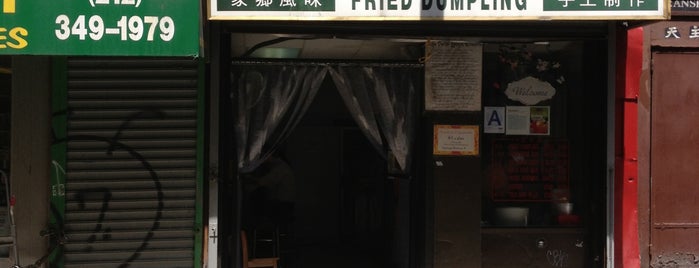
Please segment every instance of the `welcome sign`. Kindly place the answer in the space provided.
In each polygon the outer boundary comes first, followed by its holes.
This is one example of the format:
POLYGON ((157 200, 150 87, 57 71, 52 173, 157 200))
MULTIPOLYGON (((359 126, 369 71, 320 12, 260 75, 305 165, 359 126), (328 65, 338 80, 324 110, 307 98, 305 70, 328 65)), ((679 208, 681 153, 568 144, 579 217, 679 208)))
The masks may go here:
POLYGON ((209 18, 213 20, 504 20, 578 20, 582 19, 595 20, 604 20, 663 19, 669 17, 669 1, 664 0, 509 0, 209 0, 209 18))

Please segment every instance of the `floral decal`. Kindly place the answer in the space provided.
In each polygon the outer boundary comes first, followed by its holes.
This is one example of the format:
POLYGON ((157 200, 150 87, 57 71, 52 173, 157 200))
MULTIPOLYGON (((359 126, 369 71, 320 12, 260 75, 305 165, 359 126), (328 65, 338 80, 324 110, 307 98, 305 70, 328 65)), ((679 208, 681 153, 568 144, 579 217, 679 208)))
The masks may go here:
POLYGON ((501 89, 510 82, 517 81, 527 77, 533 77, 542 81, 547 82, 556 88, 562 87, 566 81, 561 68, 561 63, 557 60, 551 59, 554 57, 549 53, 535 53, 530 50, 531 45, 504 45, 499 48, 498 58, 498 62, 500 66, 499 71, 501 75, 500 79, 494 82, 492 86, 497 89, 501 89))

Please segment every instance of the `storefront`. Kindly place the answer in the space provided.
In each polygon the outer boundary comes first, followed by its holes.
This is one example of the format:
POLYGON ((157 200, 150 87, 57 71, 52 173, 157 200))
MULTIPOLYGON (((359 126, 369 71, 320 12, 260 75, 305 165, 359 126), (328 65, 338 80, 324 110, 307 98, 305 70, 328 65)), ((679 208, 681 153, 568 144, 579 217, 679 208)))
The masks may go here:
POLYGON ((146 267, 201 267, 204 156, 204 85, 205 67, 200 57, 200 6, 196 0, 174 5, 160 1, 60 1, 48 2, 7 0, 3 2, 0 15, 0 50, 2 66, 2 171, 10 176, 9 193, 17 202, 4 201, 7 195, 2 194, 2 227, 0 257, 2 267, 146 267), (14 204, 13 213, 9 213, 9 204, 14 204))
MULTIPOLYGON (((218 247, 209 240, 209 253, 214 247, 222 252, 208 255, 209 265, 234 266, 239 260, 239 230, 250 234, 262 227, 247 224, 245 175, 274 152, 283 152, 295 174, 295 217, 290 230, 281 231, 275 254, 288 267, 323 265, 375 267, 628 267, 639 258, 625 259, 620 252, 632 253, 639 240, 627 241, 628 224, 618 225, 629 208, 621 199, 615 167, 616 142, 618 108, 617 75, 626 73, 627 27, 621 20, 661 19, 668 14, 666 3, 633 2, 631 6, 565 1, 527 3, 522 1, 470 2, 454 6, 458 2, 356 1, 341 4, 328 1, 282 2, 269 5, 244 1, 212 1, 209 16, 212 28, 211 50, 219 60, 212 63, 212 113, 212 122, 218 122, 210 140, 218 152, 210 155, 211 164, 221 170, 218 196, 210 195, 210 202, 222 206, 209 209, 209 232, 228 239, 218 247)), ((262 239, 245 246, 258 251, 251 257, 268 257, 262 239)))
MULTIPOLYGON (((377 1, 286 1, 210 0, 207 20, 200 20, 197 1, 173 7, 159 1, 100 1, 33 3, 5 0, 0 15, 0 73, 4 92, 10 88, 10 127, 0 117, 0 169, 11 176, 10 190, 16 198, 17 235, 1 233, 20 254, 17 259, 10 250, 0 250, 6 264, 48 263, 52 267, 239 267, 243 245, 251 258, 277 256, 282 267, 626 267, 669 262, 658 257, 645 262, 644 256, 668 256, 664 251, 640 246, 666 230, 687 230, 684 221, 663 220, 659 226, 641 221, 650 203, 649 174, 635 174, 637 160, 643 171, 643 152, 637 159, 634 149, 637 121, 643 134, 644 115, 633 111, 651 99, 639 92, 641 28, 627 26, 669 17, 667 1, 487 1, 397 0, 377 1), (293 171, 293 184, 287 184, 294 210, 284 209, 285 221, 257 222, 253 177, 264 172, 264 159, 279 154, 293 171), (1 157, 9 142, 9 163, 1 157), (241 230, 246 232, 249 244, 241 244, 241 230), (9 141, 2 137, 8 127, 9 141)), ((691 31, 693 24, 686 22, 664 36, 691 31)), ((677 249, 675 259, 688 259, 690 249, 677 249)), ((649 135, 639 135, 641 144, 649 135)))

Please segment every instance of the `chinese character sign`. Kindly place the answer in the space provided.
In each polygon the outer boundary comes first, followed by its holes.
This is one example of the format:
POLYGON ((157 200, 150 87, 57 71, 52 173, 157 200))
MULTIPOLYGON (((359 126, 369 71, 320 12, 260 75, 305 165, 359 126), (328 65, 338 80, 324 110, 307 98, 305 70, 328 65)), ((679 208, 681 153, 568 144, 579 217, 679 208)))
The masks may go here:
POLYGON ((221 10, 242 11, 321 11, 332 11, 335 6, 335 0, 256 0, 216 0, 221 10))
POLYGON ((209 19, 234 20, 362 20, 421 20, 425 19, 446 20, 500 20, 504 18, 512 20, 553 19, 602 19, 607 20, 658 19, 669 17, 668 1, 657 0, 494 0, 334 0, 210 0, 209 19))
POLYGON ((60 0, 48 1, 28 0, 1 0, 3 3, 0 24, 0 54, 57 55, 158 56, 197 56, 199 52, 199 3, 195 0, 60 0))
POLYGON ((663 5, 657 1, 643 0, 545 0, 544 10, 553 11, 589 10, 608 11, 621 11, 644 10, 654 10, 663 5))
POLYGON ((665 21, 652 24, 650 28, 651 45, 665 47, 690 47, 695 48, 699 47, 699 22, 693 21, 665 21))

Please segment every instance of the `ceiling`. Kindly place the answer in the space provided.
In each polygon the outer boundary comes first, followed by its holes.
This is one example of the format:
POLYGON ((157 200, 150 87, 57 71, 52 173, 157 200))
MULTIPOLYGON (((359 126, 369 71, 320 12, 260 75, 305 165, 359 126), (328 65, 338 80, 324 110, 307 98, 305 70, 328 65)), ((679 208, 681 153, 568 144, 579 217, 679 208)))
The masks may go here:
MULTIPOLYGON (((231 55, 235 58, 285 58, 308 59, 327 59, 389 61, 418 61, 424 54, 424 44, 429 40, 414 38, 374 37, 331 37, 316 35, 292 35, 245 33, 232 33, 231 38, 231 55)), ((536 44, 539 48, 556 51, 570 45, 570 41, 556 41, 556 39, 506 39, 502 38, 489 40, 473 38, 447 38, 452 41, 474 43, 496 44, 495 46, 484 46, 485 51, 499 48, 497 44, 511 43, 521 43, 536 44)))
POLYGON ((338 59, 361 60, 418 60, 422 54, 424 40, 397 39, 379 39, 375 38, 369 39, 327 38, 315 38, 303 36, 284 36, 269 34, 232 34, 232 57, 241 57, 247 54, 254 58, 289 58, 312 59, 338 59))

